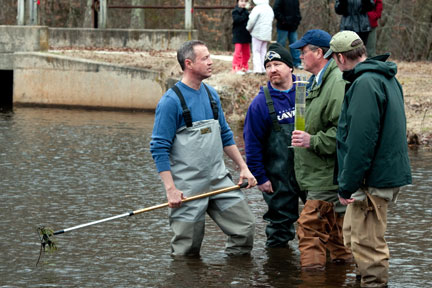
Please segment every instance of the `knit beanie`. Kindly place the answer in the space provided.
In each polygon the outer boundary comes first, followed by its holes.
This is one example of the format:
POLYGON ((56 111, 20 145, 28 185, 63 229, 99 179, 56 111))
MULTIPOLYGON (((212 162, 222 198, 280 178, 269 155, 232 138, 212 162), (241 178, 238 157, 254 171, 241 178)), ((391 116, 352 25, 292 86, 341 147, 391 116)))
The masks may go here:
POLYGON ((293 68, 293 62, 291 54, 289 50, 285 48, 281 45, 277 43, 272 43, 269 47, 265 57, 264 63, 264 67, 268 62, 273 61, 280 61, 284 63, 290 67, 291 68, 293 68))

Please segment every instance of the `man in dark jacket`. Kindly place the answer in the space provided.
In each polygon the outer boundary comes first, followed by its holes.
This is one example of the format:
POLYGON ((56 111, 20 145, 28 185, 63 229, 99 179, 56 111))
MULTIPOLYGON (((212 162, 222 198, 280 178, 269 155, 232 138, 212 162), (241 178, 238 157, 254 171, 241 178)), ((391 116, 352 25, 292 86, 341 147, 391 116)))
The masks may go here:
POLYGON ((371 29, 367 12, 373 10, 375 6, 374 0, 336 0, 335 5, 335 12, 340 15, 342 15, 340 26, 340 31, 347 30, 353 31, 357 33, 365 44, 367 43, 368 35, 370 33, 371 29))
MULTIPOLYGON (((296 42, 298 37, 297 34, 297 29, 299 25, 302 18, 300 13, 299 2, 298 0, 276 0, 273 7, 274 12, 277 23, 277 42, 284 47, 288 38, 290 44, 296 42)), ((300 58, 300 50, 289 48, 293 59, 293 63, 295 68, 303 69, 300 58)))
POLYGON ((361 287, 386 287, 388 280, 389 258, 389 250, 384 237, 387 224, 387 209, 389 201, 395 201, 401 187, 411 183, 411 173, 406 140, 406 121, 402 88, 396 78, 397 68, 395 63, 385 62, 390 55, 383 55, 367 59, 365 46, 358 35, 351 31, 343 31, 334 35, 330 43, 330 49, 324 57, 333 57, 343 74, 343 78, 348 82, 337 131, 338 185, 339 200, 342 204, 348 205, 344 219, 343 230, 345 245, 351 249, 358 268, 357 274, 361 279, 361 287))

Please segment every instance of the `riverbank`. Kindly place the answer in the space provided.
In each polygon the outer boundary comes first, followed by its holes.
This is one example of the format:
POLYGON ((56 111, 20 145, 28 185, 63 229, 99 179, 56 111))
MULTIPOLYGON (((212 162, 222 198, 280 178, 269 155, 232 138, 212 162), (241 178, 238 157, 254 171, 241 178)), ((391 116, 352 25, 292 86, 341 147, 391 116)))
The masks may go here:
MULTIPOLYGON (((392 60, 398 64, 398 79, 403 87, 405 99, 405 105, 407 120, 407 140, 412 147, 423 146, 432 146, 432 82, 429 77, 432 70, 432 62, 407 62, 392 60)), ((220 95, 226 116, 232 125, 242 125, 247 108, 258 91, 260 86, 266 84, 266 76, 253 74, 238 75, 231 73, 231 52, 216 52, 212 57, 214 63, 213 76, 206 81, 216 88, 220 95)), ((135 67, 163 71, 169 78, 180 79, 181 71, 175 56, 175 51, 136 51, 132 49, 117 50, 104 50, 88 48, 78 50, 66 49, 49 51, 52 53, 131 67, 135 67)), ((308 74, 307 72, 296 70, 296 74, 308 74)))

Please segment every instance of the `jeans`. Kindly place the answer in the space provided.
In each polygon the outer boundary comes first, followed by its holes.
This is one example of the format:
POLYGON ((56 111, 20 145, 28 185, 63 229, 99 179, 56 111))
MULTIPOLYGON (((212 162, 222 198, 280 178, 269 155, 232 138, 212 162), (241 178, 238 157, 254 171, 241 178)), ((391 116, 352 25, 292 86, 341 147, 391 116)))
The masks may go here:
MULTIPOLYGON (((289 31, 277 29, 277 43, 278 43, 284 47, 285 47, 288 38, 290 44, 294 43, 297 39, 297 31, 289 31)), ((293 63, 294 67, 301 65, 300 55, 300 51, 298 49, 294 49, 290 48, 290 51, 293 58, 293 63)))

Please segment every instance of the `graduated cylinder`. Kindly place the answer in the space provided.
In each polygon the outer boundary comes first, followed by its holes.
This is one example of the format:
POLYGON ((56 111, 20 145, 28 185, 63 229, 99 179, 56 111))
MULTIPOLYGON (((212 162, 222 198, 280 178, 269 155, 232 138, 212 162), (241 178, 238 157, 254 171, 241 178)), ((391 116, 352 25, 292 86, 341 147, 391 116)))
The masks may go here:
POLYGON ((306 86, 308 83, 307 79, 306 81, 306 76, 300 75, 302 76, 297 76, 297 78, 295 82, 296 86, 295 107, 295 125, 294 129, 304 131, 305 129, 305 109, 306 105, 305 101, 306 97, 306 86))

